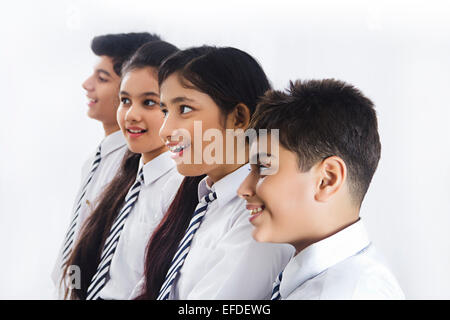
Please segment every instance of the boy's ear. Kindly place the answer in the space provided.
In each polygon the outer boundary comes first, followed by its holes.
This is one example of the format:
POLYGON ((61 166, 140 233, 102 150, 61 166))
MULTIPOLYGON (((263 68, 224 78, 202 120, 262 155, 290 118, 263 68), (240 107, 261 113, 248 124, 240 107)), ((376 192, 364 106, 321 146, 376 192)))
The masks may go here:
POLYGON ((240 104, 237 104, 232 114, 232 124, 234 129, 243 129, 245 130, 248 126, 250 122, 251 116, 249 108, 244 104, 242 103, 238 103, 240 104))
POLYGON ((335 156, 332 156, 325 159, 317 165, 317 182, 316 189, 315 200, 321 202, 325 202, 327 201, 340 190, 346 180, 347 174, 347 170, 345 162, 339 157, 335 156))

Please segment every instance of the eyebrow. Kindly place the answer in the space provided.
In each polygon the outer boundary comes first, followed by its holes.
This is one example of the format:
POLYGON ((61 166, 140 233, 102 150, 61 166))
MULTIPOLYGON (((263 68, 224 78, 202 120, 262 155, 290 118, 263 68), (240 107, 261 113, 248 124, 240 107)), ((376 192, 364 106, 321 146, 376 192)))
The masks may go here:
POLYGON ((269 153, 258 153, 256 154, 251 157, 249 162, 252 164, 253 163, 258 163, 260 158, 265 157, 269 157, 269 158, 273 156, 269 153))
MULTIPOLYGON (((174 98, 170 101, 171 103, 172 104, 188 101, 189 102, 195 102, 195 100, 187 98, 188 97, 181 96, 179 97, 174 98)), ((161 107, 165 107, 166 105, 165 103, 161 102, 160 105, 161 107)))
POLYGON ((99 73, 103 73, 110 77, 111 77, 111 74, 107 71, 103 69, 97 69, 96 72, 99 73))
MULTIPOLYGON (((148 96, 152 96, 159 97, 159 94, 149 91, 151 92, 145 92, 139 95, 141 97, 148 96)), ((132 96, 126 91, 123 90, 118 93, 121 95, 123 95, 132 96)))

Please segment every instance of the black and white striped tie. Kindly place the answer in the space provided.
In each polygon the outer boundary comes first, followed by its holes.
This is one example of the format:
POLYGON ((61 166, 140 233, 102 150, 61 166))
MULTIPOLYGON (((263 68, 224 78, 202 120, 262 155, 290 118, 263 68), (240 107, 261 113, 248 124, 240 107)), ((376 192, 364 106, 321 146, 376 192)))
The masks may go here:
POLYGON ((191 243, 196 232, 199 228, 206 213, 207 208, 208 204, 218 198, 215 192, 211 192, 204 196, 198 204, 190 221, 189 227, 187 229, 184 236, 181 241, 179 245, 176 253, 173 258, 164 282, 160 290, 157 300, 167 300, 170 294, 174 281, 182 267, 187 256, 189 252, 191 243))
POLYGON ((82 202, 87 191, 89 185, 100 163, 101 159, 101 146, 100 144, 96 152, 92 166, 86 181, 83 187, 74 211, 73 217, 70 223, 69 228, 66 234, 63 247, 61 263, 61 268, 63 269, 72 251, 74 244, 74 239, 75 231, 78 220, 79 215, 81 206, 82 206, 82 202))
POLYGON ((280 272, 280 273, 275 281, 273 285, 272 296, 271 295, 271 300, 279 300, 281 299, 280 290, 280 285, 282 278, 282 272, 280 272))
POLYGON ((125 204, 114 221, 104 245, 97 270, 90 283, 87 293, 87 300, 98 300, 100 292, 109 279, 109 271, 112 260, 127 218, 132 210, 138 198, 141 186, 144 182, 143 171, 142 167, 139 171, 137 178, 135 182, 128 192, 125 198, 125 204))

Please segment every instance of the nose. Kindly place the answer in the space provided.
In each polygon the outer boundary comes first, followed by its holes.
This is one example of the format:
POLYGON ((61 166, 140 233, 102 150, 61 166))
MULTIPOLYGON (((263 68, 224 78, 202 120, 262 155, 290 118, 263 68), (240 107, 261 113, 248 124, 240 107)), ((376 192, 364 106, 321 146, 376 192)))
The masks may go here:
POLYGON ((131 123, 140 122, 142 118, 141 111, 139 107, 132 104, 128 109, 125 115, 125 121, 129 123, 131 123))
POLYGON ((178 128, 177 127, 175 119, 174 120, 172 116, 171 118, 169 112, 164 119, 164 121, 160 129, 159 134, 160 138, 164 141, 170 141, 171 137, 178 128))
POLYGON ((89 92, 94 90, 95 88, 95 81, 93 81, 93 76, 91 76, 87 78, 82 84, 83 89, 84 89, 89 92))
POLYGON ((255 178, 253 173, 249 171, 249 173, 239 187, 237 191, 238 196, 243 199, 248 200, 252 197, 256 196, 255 195, 256 178, 255 178))

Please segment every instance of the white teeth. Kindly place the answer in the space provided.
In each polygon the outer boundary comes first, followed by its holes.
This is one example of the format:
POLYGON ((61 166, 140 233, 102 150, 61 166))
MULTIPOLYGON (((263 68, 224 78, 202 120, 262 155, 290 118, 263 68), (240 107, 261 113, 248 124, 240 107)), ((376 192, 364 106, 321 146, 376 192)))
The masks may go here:
POLYGON ((262 211, 263 210, 260 206, 259 208, 253 209, 251 211, 251 215, 257 214, 258 213, 262 211))
POLYGON ((144 130, 134 130, 128 129, 129 132, 134 133, 141 133, 146 131, 144 130))
POLYGON ((176 146, 169 147, 170 151, 174 153, 178 153, 180 152, 188 146, 178 145, 176 146))

